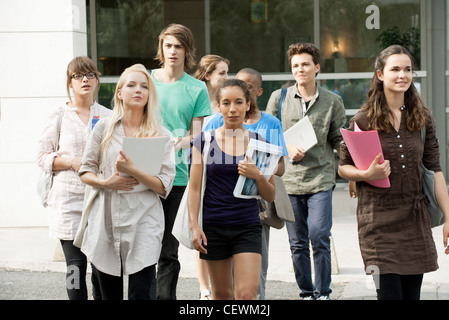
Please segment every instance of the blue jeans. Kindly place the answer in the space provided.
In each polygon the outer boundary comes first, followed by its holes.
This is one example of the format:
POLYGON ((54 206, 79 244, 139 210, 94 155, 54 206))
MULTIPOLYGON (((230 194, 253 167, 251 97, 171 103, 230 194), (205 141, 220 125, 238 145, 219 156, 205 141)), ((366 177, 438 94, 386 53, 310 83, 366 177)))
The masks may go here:
POLYGON ((289 195, 295 216, 295 223, 286 222, 296 281, 301 291, 300 297, 312 296, 316 298, 320 296, 328 296, 331 292, 330 286, 331 280, 331 261, 330 238, 330 232, 332 225, 332 189, 314 194, 304 195, 289 195), (312 276, 310 255, 309 240, 312 246, 315 274, 315 286, 312 281, 312 276))

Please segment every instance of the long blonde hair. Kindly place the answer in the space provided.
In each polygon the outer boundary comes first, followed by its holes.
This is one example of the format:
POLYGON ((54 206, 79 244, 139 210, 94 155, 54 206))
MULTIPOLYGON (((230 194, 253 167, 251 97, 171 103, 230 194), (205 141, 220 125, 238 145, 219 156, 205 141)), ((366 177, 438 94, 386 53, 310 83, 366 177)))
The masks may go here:
POLYGON ((107 121, 103 134, 101 149, 102 159, 105 159, 107 149, 110 143, 116 124, 124 117, 124 108, 123 101, 118 98, 118 93, 126 82, 129 73, 134 72, 140 72, 146 76, 149 88, 149 96, 148 101, 144 109, 143 115, 139 129, 133 136, 139 138, 158 135, 162 127, 162 122, 159 111, 159 100, 157 94, 156 87, 147 70, 142 64, 135 64, 125 70, 121 75, 117 84, 113 101, 113 110, 107 121))

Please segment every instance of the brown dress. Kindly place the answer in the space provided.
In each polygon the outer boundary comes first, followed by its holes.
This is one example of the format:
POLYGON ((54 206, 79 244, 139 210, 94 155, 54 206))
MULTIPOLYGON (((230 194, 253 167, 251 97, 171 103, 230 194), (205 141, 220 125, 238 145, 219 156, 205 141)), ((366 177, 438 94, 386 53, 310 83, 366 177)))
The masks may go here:
MULTIPOLYGON (((358 198, 357 215, 359 243, 366 273, 377 272, 381 274, 391 273, 404 275, 419 274, 433 271, 438 269, 436 248, 432 235, 430 224, 430 216, 426 206, 428 199, 422 192, 422 175, 421 160, 428 169, 435 171, 441 171, 439 156, 439 145, 435 133, 435 124, 433 118, 429 115, 426 122, 426 135, 425 148, 422 142, 420 130, 412 132, 406 128, 406 109, 402 113, 400 129, 396 131, 393 127, 390 133, 379 131, 379 136, 383 152, 384 158, 390 161, 391 173, 389 177, 391 188, 380 188, 374 187, 364 182, 357 182, 357 192, 358 198)), ((355 121, 361 130, 368 130, 366 111, 360 111, 351 121, 349 130, 353 130, 355 121)), ((341 155, 340 165, 354 164, 347 148, 343 143, 341 155)))

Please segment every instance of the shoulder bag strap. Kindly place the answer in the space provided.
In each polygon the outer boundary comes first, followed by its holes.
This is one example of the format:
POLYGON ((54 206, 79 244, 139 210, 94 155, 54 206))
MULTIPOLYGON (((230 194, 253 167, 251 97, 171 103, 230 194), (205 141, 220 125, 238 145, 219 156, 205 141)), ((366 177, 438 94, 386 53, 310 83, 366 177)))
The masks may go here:
POLYGON ((206 179, 205 180, 206 175, 207 163, 209 153, 211 138, 211 132, 204 132, 204 136, 205 142, 203 150, 203 156, 202 154, 203 160, 203 188, 205 187, 205 183, 206 179))
POLYGON ((55 151, 59 149, 59 144, 60 134, 61 126, 63 115, 65 111, 64 108, 61 107, 58 114, 58 122, 56 143, 55 147, 55 151))
POLYGON ((201 197, 199 214, 198 215, 198 222, 200 227, 202 228, 203 215, 202 211, 203 203, 203 199, 206 187, 207 161, 209 153, 211 138, 211 133, 209 132, 204 132, 204 136, 205 142, 203 149, 203 171, 201 189, 201 193, 200 197, 201 197))
POLYGON ((426 132, 426 126, 424 126, 421 130, 421 136, 423 144, 425 144, 426 132))
POLYGON ((281 121, 282 114, 281 113, 282 105, 285 100, 287 90, 286 88, 282 88, 280 98, 278 104, 278 111, 277 116, 280 121, 281 121))

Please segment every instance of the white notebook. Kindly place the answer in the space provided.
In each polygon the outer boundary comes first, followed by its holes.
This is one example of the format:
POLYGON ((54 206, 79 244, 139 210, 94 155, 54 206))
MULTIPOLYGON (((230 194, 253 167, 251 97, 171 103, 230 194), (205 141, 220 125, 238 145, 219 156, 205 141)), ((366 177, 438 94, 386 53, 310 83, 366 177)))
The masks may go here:
POLYGON ((284 137, 286 144, 293 145, 301 149, 305 152, 317 144, 317 138, 315 132, 308 116, 306 116, 294 125, 284 132, 284 137))
MULTIPOLYGON (((139 138, 134 138, 124 137, 123 140, 122 150, 131 160, 138 169, 145 173, 153 176, 159 174, 164 155, 166 143, 169 141, 169 137, 165 136, 159 136, 161 137, 139 138)), ((131 191, 127 191, 119 190, 118 193, 127 193, 143 191, 149 189, 145 185, 139 184, 131 191)), ((121 176, 129 176, 126 174, 120 173, 121 176)))
MULTIPOLYGON (((273 174, 282 155, 283 151, 282 147, 264 142, 256 139, 251 139, 249 142, 246 153, 256 164, 261 173, 262 173, 268 181, 273 174)), ((259 192, 255 180, 239 175, 236 185, 233 192, 234 196, 238 198, 260 198, 259 192)))

